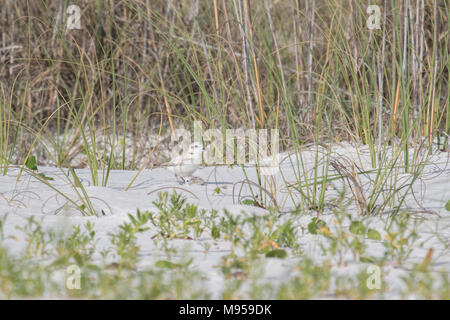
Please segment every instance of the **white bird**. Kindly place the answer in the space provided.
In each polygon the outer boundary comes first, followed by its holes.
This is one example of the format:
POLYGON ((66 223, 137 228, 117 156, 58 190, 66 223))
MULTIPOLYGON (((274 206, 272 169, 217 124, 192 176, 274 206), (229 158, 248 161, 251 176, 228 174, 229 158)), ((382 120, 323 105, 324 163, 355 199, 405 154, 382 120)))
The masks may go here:
POLYGON ((168 170, 174 173, 177 179, 181 178, 180 184, 189 183, 193 177, 193 173, 199 168, 202 161, 203 147, 201 143, 196 143, 191 144, 186 152, 183 152, 180 156, 173 158, 170 162, 166 164, 168 170))

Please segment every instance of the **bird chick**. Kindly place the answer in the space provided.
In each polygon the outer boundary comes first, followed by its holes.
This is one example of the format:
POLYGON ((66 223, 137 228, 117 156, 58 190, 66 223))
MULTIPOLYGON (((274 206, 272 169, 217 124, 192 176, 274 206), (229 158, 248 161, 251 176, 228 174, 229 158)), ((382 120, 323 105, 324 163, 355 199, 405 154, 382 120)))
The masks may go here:
POLYGON ((174 173, 180 184, 189 183, 192 178, 193 173, 200 167, 202 161, 203 147, 201 143, 196 142, 190 145, 187 151, 183 152, 181 155, 174 158, 168 163, 166 165, 168 170, 174 173))

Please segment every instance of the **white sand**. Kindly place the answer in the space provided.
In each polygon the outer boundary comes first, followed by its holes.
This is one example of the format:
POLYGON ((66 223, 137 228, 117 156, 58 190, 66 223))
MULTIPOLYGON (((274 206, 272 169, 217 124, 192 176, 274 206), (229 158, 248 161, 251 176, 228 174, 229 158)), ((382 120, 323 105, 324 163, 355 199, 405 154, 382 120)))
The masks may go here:
MULTIPOLYGON (((98 252, 110 245, 109 233, 117 231, 117 226, 128 219, 127 214, 134 214, 138 208, 142 210, 156 210, 152 202, 158 198, 157 192, 149 193, 158 189, 171 192, 172 187, 183 187, 191 192, 183 192, 189 202, 194 203, 205 209, 228 209, 234 214, 262 214, 267 211, 260 208, 236 204, 240 186, 236 187, 233 200, 233 184, 244 179, 244 174, 241 168, 237 166, 232 168, 224 167, 205 167, 198 170, 196 175, 209 182, 205 185, 188 185, 180 186, 173 175, 164 168, 145 170, 139 175, 129 191, 124 190, 135 175, 136 171, 112 171, 106 187, 92 186, 89 169, 76 170, 98 212, 104 212, 106 216, 96 217, 82 216, 72 208, 54 214, 65 202, 55 191, 26 173, 17 182, 18 168, 11 168, 6 176, 0 176, 0 215, 9 214, 5 229, 6 236, 11 235, 19 237, 15 240, 9 239, 4 242, 13 252, 25 247, 24 234, 15 228, 24 225, 28 217, 33 216, 46 228, 53 228, 70 231, 69 225, 80 224, 84 225, 88 220, 95 224, 96 235, 99 240, 97 247, 98 252), (221 186, 221 194, 215 194, 214 189, 221 186)), ((383 277, 389 288, 390 296, 394 298, 402 283, 400 279, 412 264, 423 260, 429 248, 435 248, 433 270, 450 272, 450 257, 447 248, 450 243, 450 213, 445 210, 444 205, 450 198, 450 165, 447 165, 449 153, 435 153, 430 159, 430 164, 425 167, 424 173, 407 193, 403 207, 415 212, 417 217, 422 217, 426 220, 419 228, 420 239, 407 262, 400 267, 388 266, 383 269, 383 277), (435 233, 439 234, 442 241, 436 240, 435 233), (424 208, 434 213, 422 213, 424 208)), ((223 289, 224 280, 219 267, 221 257, 230 252, 230 243, 223 241, 213 241, 207 232, 200 240, 171 240, 172 246, 179 248, 177 256, 182 257, 183 253, 195 258, 191 267, 206 274, 212 297, 217 298, 223 289), (212 245, 209 252, 205 254, 205 243, 212 245)), ((282 161, 280 173, 272 177, 267 177, 265 188, 270 189, 268 181, 273 178, 277 186, 277 201, 284 212, 293 209, 299 194, 293 194, 293 200, 286 191, 284 177, 289 181, 295 181, 295 171, 290 160, 282 161)), ((267 259, 263 281, 269 281, 275 285, 290 276, 293 267, 300 258, 290 254, 286 260, 267 259)), ((158 249, 151 238, 155 233, 155 229, 151 229, 139 235, 138 242, 141 249, 142 266, 149 266, 161 259, 162 251, 158 249)), ((353 147, 346 145, 334 148, 334 157, 338 160, 347 157, 353 159, 359 167, 370 169, 370 160, 367 148, 359 147, 360 158, 353 147)), ((304 253, 319 261, 323 258, 317 242, 324 237, 308 234, 307 230, 303 236, 300 231, 298 242, 304 253)), ((40 167, 39 172, 54 178, 52 185, 62 192, 73 197, 74 191, 58 168, 40 167)), ((346 266, 334 266, 333 270, 338 274, 352 274, 368 265, 352 262, 352 255, 348 254, 345 257, 346 266)), ((381 256, 384 249, 380 241, 367 240, 368 252, 374 256, 381 256)), ((382 233, 388 216, 384 214, 370 218, 370 225, 382 233)), ((314 151, 310 150, 303 153, 306 168, 314 168, 314 151)), ((311 220, 312 215, 305 215, 298 219, 298 226, 306 227, 311 220)), ((257 181, 254 167, 248 166, 247 171, 250 180, 257 181)), ((361 183, 367 193, 370 188, 369 179, 361 176, 361 183)), ((332 215, 326 212, 320 217, 331 224, 332 215)), ((342 186, 342 180, 338 180, 333 183, 336 187, 342 186)), ((408 180, 411 175, 401 174, 402 179, 408 180)), ((351 209, 357 216, 357 210, 354 205, 351 209)), ((248 195, 248 188, 244 188, 242 192, 248 195)))

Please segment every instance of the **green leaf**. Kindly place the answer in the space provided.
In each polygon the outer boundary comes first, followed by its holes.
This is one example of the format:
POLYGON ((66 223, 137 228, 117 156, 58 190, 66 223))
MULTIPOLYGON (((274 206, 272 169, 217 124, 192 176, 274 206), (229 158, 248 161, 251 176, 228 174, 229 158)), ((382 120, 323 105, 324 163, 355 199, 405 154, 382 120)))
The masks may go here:
POLYGON ((48 181, 53 181, 54 179, 54 178, 46 176, 44 173, 39 173, 38 175, 42 178, 48 181))
POLYGON ((322 228, 325 227, 326 227, 326 223, 322 220, 317 218, 313 218, 309 224, 308 225, 308 231, 312 234, 317 234, 317 230, 322 228))
POLYGON ((365 257, 361 256, 360 259, 361 262, 366 263, 374 263, 375 261, 376 260, 371 257, 365 257))
POLYGON ((381 236, 379 232, 377 230, 373 229, 368 229, 368 234, 367 234, 369 239, 376 240, 381 240, 381 236))
POLYGON ((215 225, 214 224, 211 230, 211 234, 213 238, 214 239, 218 239, 220 236, 220 232, 219 228, 215 225))
POLYGON ((74 259, 78 266, 79 264, 79 266, 83 265, 83 258, 79 253, 75 253, 73 257, 74 257, 74 259))
POLYGON ((450 200, 446 203, 445 208, 446 210, 450 212, 450 200))
POLYGON ((361 221, 352 221, 349 229, 351 233, 355 234, 356 235, 364 235, 366 231, 364 226, 361 221))
POLYGON ((36 159, 35 156, 31 155, 31 157, 30 155, 26 161, 25 166, 29 169, 34 171, 38 170, 37 165, 36 159))
POLYGON ((242 201, 242 204, 247 205, 253 206, 255 205, 255 201, 250 199, 246 199, 242 201))
POLYGON ((177 263, 173 263, 169 261, 165 260, 160 260, 155 263, 155 266, 161 268, 173 269, 177 269, 185 267, 190 267, 188 266, 192 263, 193 259, 191 258, 186 262, 182 264, 177 263))
POLYGON ((172 269, 181 268, 183 267, 183 265, 170 262, 171 261, 164 260, 160 260, 155 263, 156 268, 157 267, 162 268, 172 269))
POLYGON ((274 249, 276 250, 272 250, 268 252, 267 252, 265 256, 268 258, 276 258, 283 259, 287 257, 287 254, 285 250, 280 249, 274 249))

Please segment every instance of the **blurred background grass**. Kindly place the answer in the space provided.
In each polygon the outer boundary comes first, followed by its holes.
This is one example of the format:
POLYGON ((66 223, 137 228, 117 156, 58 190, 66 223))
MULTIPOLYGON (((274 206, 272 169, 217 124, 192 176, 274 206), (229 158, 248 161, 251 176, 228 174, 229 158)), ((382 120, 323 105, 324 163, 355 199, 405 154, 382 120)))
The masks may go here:
POLYGON ((295 0, 278 1, 236 0, 131 0, 24 1, 2 0, 0 4, 0 159, 2 166, 23 162, 30 152, 39 154, 38 161, 60 165, 95 166, 117 169, 136 169, 162 141, 155 142, 152 149, 142 147, 149 132, 163 136, 182 126, 191 130, 195 119, 202 121, 205 128, 280 128, 281 149, 296 148, 307 143, 351 141, 369 145, 374 166, 377 158, 376 147, 398 144, 407 150, 411 143, 424 141, 446 151, 450 131, 449 78, 449 3, 443 0, 433 1, 370 1, 381 8, 381 29, 370 30, 367 26, 367 1, 295 0), (68 8, 73 3, 81 8, 80 30, 67 30, 68 8), (78 154, 87 155, 84 162, 74 163, 78 154))

